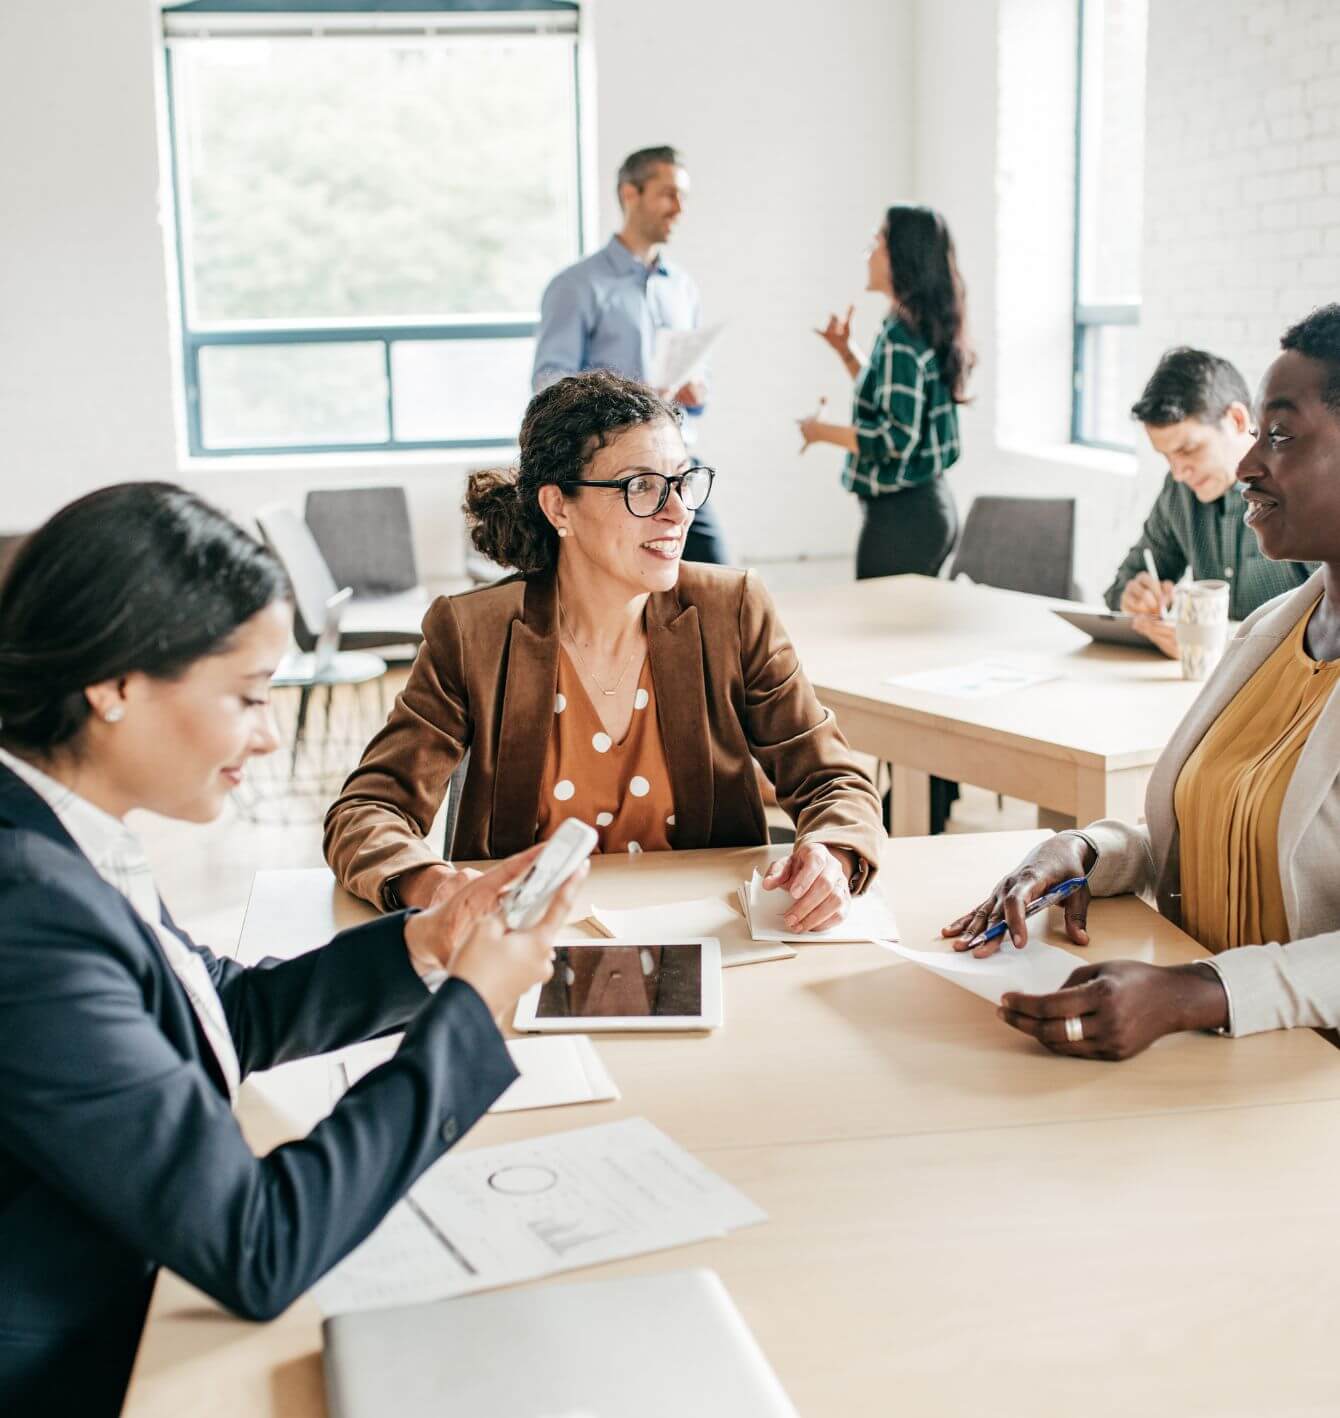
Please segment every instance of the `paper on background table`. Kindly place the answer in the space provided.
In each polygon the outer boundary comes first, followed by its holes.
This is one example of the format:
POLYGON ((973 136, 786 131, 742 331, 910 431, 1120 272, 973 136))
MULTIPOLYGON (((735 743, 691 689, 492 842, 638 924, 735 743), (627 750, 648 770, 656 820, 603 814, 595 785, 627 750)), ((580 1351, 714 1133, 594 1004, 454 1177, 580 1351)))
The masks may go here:
POLYGON ((592 906, 589 919, 607 938, 652 939, 658 935, 717 937, 720 943, 723 968, 778 959, 794 958, 796 951, 780 941, 759 942, 752 939, 743 912, 727 897, 721 896, 627 910, 616 910, 592 906))
POLYGON ((314 1296, 327 1314, 466 1294, 710 1238, 768 1219, 760 1208, 644 1119, 631 1119, 447 1156, 429 1170, 372 1235, 315 1287, 314 1296))
POLYGON ((677 330, 661 329, 657 331, 650 373, 647 381, 653 388, 669 390, 672 394, 700 373, 707 356, 722 332, 723 326, 718 324, 694 330, 677 330))
POLYGON ((1016 991, 1029 994, 1049 994, 1061 988, 1072 972, 1086 962, 1071 953, 1043 941, 1031 939, 1021 951, 1008 942, 992 955, 980 960, 968 952, 956 952, 949 949, 926 951, 912 949, 896 942, 877 942, 895 954, 997 1005, 1005 992, 1016 991))
POLYGON ((1007 659, 989 657, 960 665, 946 666, 919 672, 887 677, 883 682, 925 692, 970 699, 991 697, 1032 687, 1060 678, 1056 673, 1026 667, 1007 659))
MULTIPOLYGON (((620 1092, 588 1035, 555 1036, 507 1040, 507 1047, 521 1075, 489 1108, 489 1113, 502 1113, 620 1098, 620 1092)), ((331 1060, 337 1096, 375 1068, 389 1060, 399 1046, 401 1035, 364 1042, 343 1051, 331 1060)))
POLYGON ((784 889, 763 890, 761 874, 756 869, 749 880, 740 889, 742 903, 748 915, 748 929, 754 940, 805 943, 825 942, 834 943, 897 940, 898 928, 892 909, 876 887, 853 899, 847 917, 836 925, 817 932, 798 932, 786 926, 784 917, 793 900, 784 889))

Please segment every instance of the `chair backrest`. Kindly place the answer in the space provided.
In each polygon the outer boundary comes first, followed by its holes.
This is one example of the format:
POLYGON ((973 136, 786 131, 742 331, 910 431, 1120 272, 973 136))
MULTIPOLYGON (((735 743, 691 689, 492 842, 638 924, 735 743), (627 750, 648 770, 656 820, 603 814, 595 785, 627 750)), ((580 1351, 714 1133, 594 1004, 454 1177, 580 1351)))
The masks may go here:
POLYGON ((305 522, 289 507, 275 503, 256 512, 256 520, 264 540, 283 564, 293 589, 296 608, 294 635, 302 651, 312 651, 327 619, 327 605, 338 589, 330 570, 305 522))
POLYGON ((444 823, 444 837, 442 854, 444 861, 452 861, 457 822, 459 814, 461 795, 469 767, 470 753, 468 748, 453 772, 449 782, 444 823))
POLYGON ((980 584, 1062 599, 1074 599, 1074 499, 979 496, 971 504, 952 566, 951 578, 961 574, 980 584))
POLYGON ((2 583, 10 565, 26 537, 26 533, 14 532, 12 533, 0 533, 0 583, 2 583))
POLYGON ((351 587, 357 596, 389 595, 415 588, 419 583, 407 497, 403 486, 312 490, 306 496, 304 518, 338 585, 351 587))

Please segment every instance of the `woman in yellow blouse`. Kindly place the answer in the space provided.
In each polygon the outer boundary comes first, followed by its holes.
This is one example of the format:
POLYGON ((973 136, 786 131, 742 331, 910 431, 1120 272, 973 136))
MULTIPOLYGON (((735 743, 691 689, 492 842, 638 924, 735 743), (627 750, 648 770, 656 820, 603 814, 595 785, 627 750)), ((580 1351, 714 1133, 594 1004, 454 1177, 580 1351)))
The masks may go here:
POLYGON ((1206 961, 1170 968, 1124 960, 1081 967, 1060 991, 1045 996, 1005 995, 1000 1017, 1057 1052, 1109 1059, 1127 1058, 1169 1032, 1204 1028, 1239 1035, 1283 1027, 1340 1025, 1340 702, 1332 692, 1340 676, 1340 304, 1320 308, 1286 332, 1259 394, 1257 439, 1239 466, 1248 523, 1271 560, 1319 560, 1323 567, 1301 588, 1267 604, 1246 621, 1150 777, 1144 827, 1109 820, 1057 835, 1035 849, 979 906, 944 928, 965 950, 979 931, 1003 917, 1014 945, 1025 944, 1024 907, 1063 879, 1088 874, 1090 884, 1067 901, 1066 926, 1075 945, 1088 944, 1085 922, 1089 896, 1154 890, 1161 911, 1214 953, 1206 961))

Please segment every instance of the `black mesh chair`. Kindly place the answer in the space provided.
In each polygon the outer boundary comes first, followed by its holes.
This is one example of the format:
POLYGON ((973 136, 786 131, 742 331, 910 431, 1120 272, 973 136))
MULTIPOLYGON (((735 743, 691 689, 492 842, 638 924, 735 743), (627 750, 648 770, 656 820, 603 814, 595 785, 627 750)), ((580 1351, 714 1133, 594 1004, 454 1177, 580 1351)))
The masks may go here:
POLYGON ((1074 556, 1075 500, 1067 499, 979 496, 972 502, 950 572, 951 579, 962 573, 975 583, 1059 599, 1074 599, 1074 556))

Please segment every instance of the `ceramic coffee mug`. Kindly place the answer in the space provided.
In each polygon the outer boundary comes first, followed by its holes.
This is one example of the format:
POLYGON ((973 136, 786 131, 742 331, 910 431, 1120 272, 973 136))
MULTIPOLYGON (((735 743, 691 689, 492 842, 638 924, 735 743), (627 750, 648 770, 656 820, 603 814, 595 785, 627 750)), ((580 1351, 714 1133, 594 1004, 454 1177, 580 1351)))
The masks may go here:
POLYGON ((1222 656, 1228 637, 1230 588, 1225 580, 1204 580, 1185 583, 1175 590, 1174 615, 1183 676, 1187 680, 1202 681, 1208 677, 1222 656))

